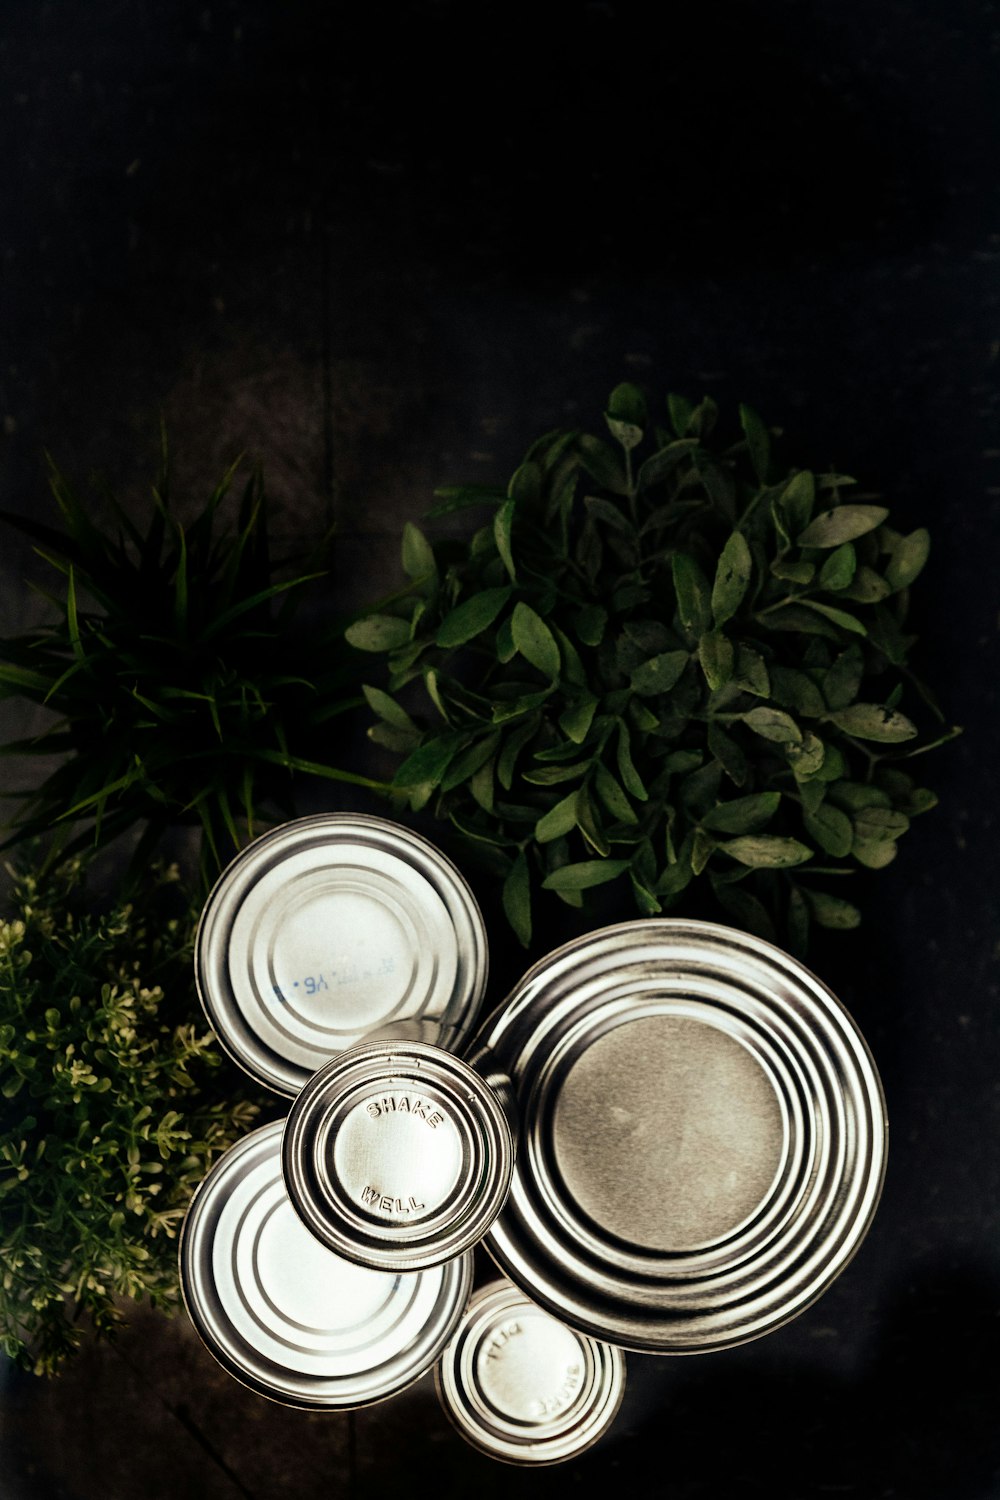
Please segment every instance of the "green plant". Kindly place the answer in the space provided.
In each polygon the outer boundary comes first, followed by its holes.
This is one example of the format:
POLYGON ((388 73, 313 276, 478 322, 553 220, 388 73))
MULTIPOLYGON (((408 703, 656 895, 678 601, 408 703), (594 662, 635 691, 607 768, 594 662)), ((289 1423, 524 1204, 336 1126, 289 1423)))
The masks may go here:
POLYGON ((212 1077, 222 1058, 209 1031, 195 1027, 191 953, 196 911, 170 871, 150 874, 129 903, 118 898, 104 911, 89 910, 78 859, 43 876, 22 872, 14 885, 10 915, 0 928, 0 1349, 37 1373, 52 1373, 80 1342, 87 1322, 100 1336, 110 1333, 123 1318, 118 1298, 148 1299, 167 1308, 178 1300, 176 1232, 190 1196, 216 1155, 244 1133, 259 1109, 249 1093, 223 1098, 212 1077))
POLYGON ((720 442, 714 402, 668 398, 669 426, 651 417, 645 392, 625 383, 613 391, 605 419, 615 445, 587 431, 557 431, 535 441, 505 490, 465 485, 440 491, 433 518, 470 505, 485 509, 488 521, 467 541, 432 541, 412 523, 404 528, 403 567, 413 586, 397 602, 374 610, 346 632, 355 647, 389 656, 385 685, 366 687, 374 740, 405 757, 393 780, 410 805, 450 820, 466 858, 475 855, 502 880, 503 907, 522 944, 532 941, 532 894, 540 888, 576 908, 600 885, 606 913, 616 897, 641 913, 702 910, 804 951, 812 920, 828 928, 852 928, 861 915, 835 888, 857 866, 879 870, 891 861, 911 819, 937 800, 906 769, 912 757, 956 733, 909 667, 908 594, 928 555, 928 533, 892 529, 886 507, 852 491, 854 481, 843 475, 777 467, 769 431, 750 408, 740 408, 741 431, 720 442))
POLYGON ((202 869, 207 883, 263 817, 293 814, 293 775, 374 785, 364 777, 329 764, 330 721, 359 704, 356 658, 343 646, 343 621, 328 616, 298 629, 295 611, 309 583, 324 576, 326 568, 289 572, 302 562, 273 560, 263 487, 258 474, 247 481, 233 526, 224 522, 224 506, 237 466, 231 469, 186 527, 171 510, 165 459, 162 479, 152 490, 148 524, 141 530, 111 496, 104 498, 112 523, 103 528, 54 468, 51 485, 63 522, 63 530, 4 512, 4 518, 37 542, 37 553, 64 576, 66 587, 50 624, 0 642, 0 695, 28 700, 54 715, 41 734, 3 746, 5 754, 58 756, 58 764, 29 795, 11 840, 51 836, 53 860, 111 839, 138 824, 144 829, 134 856, 139 869, 168 827, 190 821, 202 829, 202 869))

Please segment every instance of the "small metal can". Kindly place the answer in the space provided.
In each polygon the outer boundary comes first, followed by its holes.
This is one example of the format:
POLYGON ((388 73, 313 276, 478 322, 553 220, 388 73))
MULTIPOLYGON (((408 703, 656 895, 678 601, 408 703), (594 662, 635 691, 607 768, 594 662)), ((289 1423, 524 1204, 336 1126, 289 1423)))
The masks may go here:
POLYGON ((384 1026, 413 1021, 454 1045, 476 1020, 487 982, 488 946, 482 914, 468 885, 452 863, 422 836, 388 820, 356 813, 328 813, 291 820, 256 839, 242 851, 217 880, 202 912, 195 943, 195 976, 203 1007, 224 1049, 249 1075, 276 1092, 291 1098, 327 1060, 384 1026))
POLYGON ((500 1267, 526 1294, 573 1328, 628 1348, 654 1353, 700 1352, 729 1347, 763 1335, 805 1310, 851 1259, 872 1221, 884 1177, 887 1128, 882 1086, 867 1046, 846 1009, 805 966, 769 943, 714 923, 652 917, 608 927, 568 943, 537 963, 484 1023, 477 1038, 510 1079, 522 1125, 511 1192, 484 1244, 500 1267))
POLYGON ((341 1259, 312 1236, 293 1209, 285 1192, 280 1163, 281 1120, 254 1130, 221 1156, 195 1193, 183 1224, 179 1250, 181 1286, 187 1310, 203 1342, 225 1369, 250 1389, 283 1405, 306 1409, 351 1409, 386 1399, 430 1371, 456 1328, 472 1288, 474 1264, 471 1252, 435 1269, 407 1274, 370 1270, 341 1259))
POLYGON ((477 1244, 505 1202, 513 1169, 514 1141, 502 1097, 468 1063, 436 1046, 417 1041, 374 1040, 356 1045, 318 1070, 302 1089, 289 1111, 283 1135, 282 1158, 287 1192, 304 1223, 323 1244, 360 1264, 384 1269, 411 1270, 440 1264, 477 1244))
POLYGON ((625 1360, 621 1349, 573 1330, 553 1318, 504 1278, 477 1289, 434 1373, 440 1402, 458 1432, 471 1444, 495 1459, 518 1465, 550 1465, 575 1457, 593 1445, 613 1425, 625 1389, 625 1360))

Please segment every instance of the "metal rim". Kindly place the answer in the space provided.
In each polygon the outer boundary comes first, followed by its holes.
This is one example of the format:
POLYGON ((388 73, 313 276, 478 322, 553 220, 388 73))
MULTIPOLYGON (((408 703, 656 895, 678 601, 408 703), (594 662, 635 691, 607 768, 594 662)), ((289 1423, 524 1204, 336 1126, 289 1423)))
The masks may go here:
POLYGON ((562 1325, 507 1280, 495 1280, 477 1290, 435 1370, 436 1391, 447 1415, 464 1439, 491 1457, 513 1464, 538 1466, 562 1462, 589 1449, 611 1426, 621 1405, 625 1386, 625 1362, 622 1350, 562 1325))
POLYGON ((508 1204, 484 1240, 500 1269, 555 1317, 596 1337, 649 1353, 700 1352, 745 1343, 789 1321, 816 1300, 854 1255, 874 1216, 884 1179, 887 1124, 882 1086, 867 1045, 848 1012, 824 984, 799 962, 767 942, 713 923, 655 917, 608 927, 570 942, 538 962, 483 1025, 477 1038, 511 1080, 523 1126, 508 1204))
POLYGON ((203 908, 195 938, 195 978, 200 1001, 224 1051, 249 1075, 278 1094, 293 1098, 312 1074, 330 1058, 387 1025, 419 1020, 460 1041, 476 1020, 488 978, 488 943, 482 914, 469 885, 451 861, 425 838, 390 820, 355 813, 324 813, 293 820, 267 832, 243 849, 217 880, 203 908))
POLYGON ((495 1091, 464 1061, 430 1044, 384 1040, 360 1044, 320 1069, 303 1088, 289 1111, 282 1140, 282 1166, 288 1195, 307 1228, 324 1244, 346 1258, 374 1268, 415 1270, 439 1264, 478 1244, 506 1200, 513 1171, 514 1145, 510 1125, 495 1091))
POLYGON ((303 1409, 353 1409, 385 1400, 429 1372, 456 1328, 472 1288, 474 1261, 471 1252, 433 1270, 404 1274, 373 1271, 345 1261, 312 1238, 288 1202, 280 1169, 281 1119, 252 1131, 219 1159, 195 1193, 183 1224, 179 1248, 180 1281, 185 1307, 204 1345, 229 1373, 254 1392, 283 1405, 303 1409))

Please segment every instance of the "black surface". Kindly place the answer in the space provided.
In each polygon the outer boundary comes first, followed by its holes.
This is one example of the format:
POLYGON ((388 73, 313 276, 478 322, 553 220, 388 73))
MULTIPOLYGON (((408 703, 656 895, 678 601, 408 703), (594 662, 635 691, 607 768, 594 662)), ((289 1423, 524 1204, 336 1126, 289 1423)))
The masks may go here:
MULTIPOLYGON (((3 505, 32 511, 44 503, 43 447, 75 476, 96 468, 136 503, 151 474, 163 413, 181 481, 206 488, 241 449, 262 463, 291 530, 309 529, 333 509, 342 531, 340 595, 355 604, 394 582, 400 522, 423 511, 437 483, 506 477, 532 437, 561 422, 594 422, 618 379, 751 405, 786 430, 790 458, 841 467, 884 495, 900 528, 930 527, 933 558, 915 594, 922 666, 965 735, 925 765, 942 804, 908 833, 895 866, 864 883, 865 927, 822 948, 813 964, 858 1018, 883 1071, 892 1128, 883 1206, 858 1257, 816 1308, 768 1339, 725 1355, 635 1362, 616 1434, 578 1463, 527 1478, 480 1460, 435 1427, 421 1401, 370 1413, 325 1472, 319 1428, 302 1428, 316 1462, 286 1493, 383 1494, 394 1480, 446 1493, 644 1480, 675 1497, 857 1495, 987 1500, 1000 1495, 998 920, 994 868, 1000 441, 997 376, 1000 347, 1000 13, 993 3, 704 0, 700 7, 415 3, 374 6, 97 0, 84 6, 6 0, 0 39, 3 505)), ((15 1500, 159 1493, 185 1409, 176 1399, 147 1462, 108 1477, 62 1467, 43 1434, 71 1432, 58 1387, 11 1379, 5 1460, 15 1500)), ((285 1493, 280 1459, 250 1472, 204 1440, 198 1472, 245 1494, 285 1493)), ((30 603, 19 582, 22 554, 1 537, 7 627, 30 603)), ((517 953, 503 952, 496 974, 516 978, 517 953)))

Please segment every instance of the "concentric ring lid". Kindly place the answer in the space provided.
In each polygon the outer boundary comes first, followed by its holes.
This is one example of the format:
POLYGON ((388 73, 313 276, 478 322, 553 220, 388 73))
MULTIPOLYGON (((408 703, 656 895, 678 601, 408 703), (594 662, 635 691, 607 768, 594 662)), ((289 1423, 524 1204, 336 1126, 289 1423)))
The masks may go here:
POLYGON ((281 1120, 250 1133, 220 1158, 196 1192, 183 1224, 179 1254, 182 1291, 192 1321, 208 1349, 231 1374, 255 1391, 282 1404, 307 1409, 345 1409, 367 1405, 393 1395, 430 1370, 456 1327, 472 1288, 473 1260, 471 1253, 432 1270, 403 1274, 370 1270, 341 1259, 311 1236, 291 1206, 280 1171, 281 1120))
POLYGON ((195 946, 195 973, 202 1004, 223 1047, 252 1077, 277 1092, 293 1098, 312 1073, 333 1056, 386 1025, 415 1021, 448 1035, 450 1044, 464 1035, 475 1020, 486 985, 489 953, 482 915, 467 883, 450 861, 423 837, 388 820, 364 815, 330 813, 297 819, 265 833, 240 853, 215 884, 202 913, 195 946))
POLYGON ((766 942, 717 924, 662 918, 623 923, 578 938, 540 961, 484 1023, 478 1038, 511 1081, 522 1126, 511 1193, 484 1243, 504 1273, 564 1323, 622 1346, 655 1353, 708 1351, 764 1335, 808 1307, 843 1269, 870 1226, 885 1175, 886 1125, 882 1087, 864 1039, 838 999, 800 963, 766 942))
POLYGON ((320 1241, 347 1258, 381 1269, 415 1269, 439 1264, 477 1244, 500 1210, 510 1186, 514 1152, 512 1132, 500 1098, 469 1064, 442 1049, 422 1043, 379 1040, 359 1044, 319 1069, 302 1089, 289 1111, 283 1136, 282 1159, 287 1193, 304 1222, 320 1241))
POLYGON ((501 1278, 477 1290, 434 1372, 440 1403, 463 1438, 495 1459, 523 1465, 553 1464, 574 1457, 595 1443, 609 1429, 620 1407, 625 1385, 625 1361, 621 1350, 568 1328, 545 1312, 508 1281, 501 1278))

